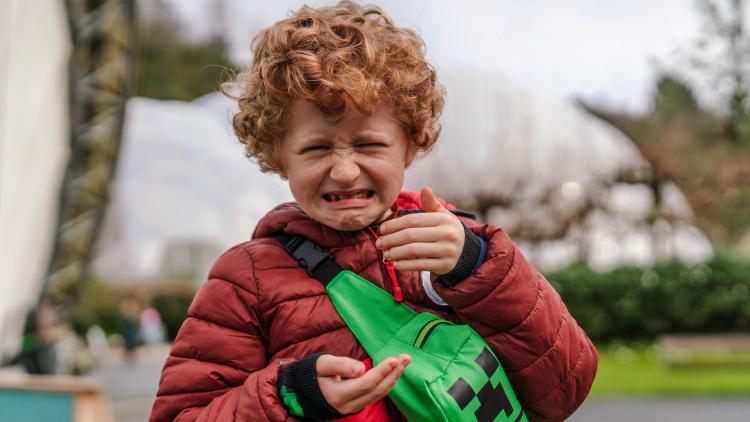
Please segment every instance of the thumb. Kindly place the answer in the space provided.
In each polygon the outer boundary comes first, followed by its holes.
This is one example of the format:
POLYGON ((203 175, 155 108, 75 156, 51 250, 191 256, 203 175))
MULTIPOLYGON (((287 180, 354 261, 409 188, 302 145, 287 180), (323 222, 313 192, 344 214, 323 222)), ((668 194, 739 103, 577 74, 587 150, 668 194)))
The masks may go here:
POLYGON ((324 354, 319 357, 316 363, 316 369, 317 375, 321 377, 330 376, 340 376, 343 378, 354 378, 358 377, 364 373, 365 367, 363 363, 357 360, 351 358, 334 356, 335 355, 324 354))
POLYGON ((430 187, 426 187, 421 190, 420 195, 421 202, 423 209, 427 212, 443 212, 447 211, 436 196, 430 187))

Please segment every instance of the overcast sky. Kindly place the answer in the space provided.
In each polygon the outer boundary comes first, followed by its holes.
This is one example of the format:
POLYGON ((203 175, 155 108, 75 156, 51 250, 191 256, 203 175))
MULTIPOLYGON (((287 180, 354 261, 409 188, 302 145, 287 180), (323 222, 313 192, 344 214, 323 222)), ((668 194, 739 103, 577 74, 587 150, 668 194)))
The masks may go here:
MULTIPOLYGON (((372 2, 385 8, 397 23, 419 30, 427 45, 429 56, 438 68, 455 63, 490 66, 519 82, 552 95, 584 99, 595 103, 633 111, 642 111, 648 108, 656 73, 653 58, 676 67, 676 48, 690 42, 697 36, 701 24, 694 0, 525 0, 463 0, 381 0, 372 2)), ((227 0, 228 37, 232 46, 232 56, 238 62, 248 62, 250 58, 249 41, 259 27, 268 25, 306 3, 310 5, 331 4, 327 1, 277 0, 273 1, 227 0)), ((213 0, 171 1, 189 27, 191 36, 199 37, 209 31, 211 14, 206 11, 213 0)))

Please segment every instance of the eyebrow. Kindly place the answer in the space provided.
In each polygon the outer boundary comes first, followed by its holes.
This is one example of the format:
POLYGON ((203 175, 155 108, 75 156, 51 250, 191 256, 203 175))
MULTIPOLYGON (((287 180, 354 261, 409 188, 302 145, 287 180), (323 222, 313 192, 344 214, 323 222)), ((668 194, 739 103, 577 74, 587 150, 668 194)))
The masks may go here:
POLYGON ((304 143, 317 142, 321 140, 325 140, 329 139, 328 136, 327 136, 322 133, 313 133, 315 134, 308 135, 297 139, 297 142, 302 143, 304 143))
POLYGON ((393 138, 393 136, 387 132, 370 129, 364 129, 355 133, 354 136, 355 139, 360 138, 370 138, 374 137, 378 140, 387 141, 391 141, 393 138))

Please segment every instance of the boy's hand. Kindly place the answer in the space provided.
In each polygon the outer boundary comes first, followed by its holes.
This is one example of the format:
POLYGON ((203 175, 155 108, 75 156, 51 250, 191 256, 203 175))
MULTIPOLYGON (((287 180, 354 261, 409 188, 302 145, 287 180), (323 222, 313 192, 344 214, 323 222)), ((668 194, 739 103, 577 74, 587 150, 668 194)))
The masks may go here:
POLYGON ((411 360, 410 356, 405 354, 383 360, 380 364, 366 372, 362 363, 350 358, 326 354, 320 356, 316 363, 316 368, 319 386, 322 393, 329 405, 344 415, 354 413, 383 398, 390 392, 411 360))
POLYGON ((422 189, 420 193, 423 209, 427 212, 410 214, 384 222, 380 227, 381 236, 376 242, 376 248, 383 250, 384 258, 392 260, 395 268, 404 271, 429 271, 441 275, 449 273, 456 266, 463 250, 465 239, 465 234, 463 226, 459 219, 442 205, 431 189, 427 187, 422 189))

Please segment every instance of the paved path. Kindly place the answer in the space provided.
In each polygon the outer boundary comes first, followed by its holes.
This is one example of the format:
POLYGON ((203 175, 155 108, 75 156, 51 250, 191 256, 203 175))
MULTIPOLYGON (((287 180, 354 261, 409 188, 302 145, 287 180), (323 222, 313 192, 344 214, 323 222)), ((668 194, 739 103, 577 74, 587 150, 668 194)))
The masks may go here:
POLYGON ((161 369, 169 351, 169 346, 149 349, 142 348, 137 351, 136 359, 131 362, 125 361, 117 350, 113 352, 107 362, 90 375, 102 379, 107 386, 109 398, 111 399, 116 422, 143 422, 147 420, 157 390, 161 369))
MULTIPOLYGON (((613 399, 590 399, 570 418, 568 422, 669 422, 673 421, 686 422, 750 422, 750 397, 745 398, 721 399, 714 398, 632 399, 617 398, 613 399)), ((103 380, 107 384, 115 415, 115 422, 146 422, 155 395, 162 365, 168 353, 168 347, 139 350, 137 358, 133 363, 125 363, 116 351, 110 360, 93 374, 103 380)))

